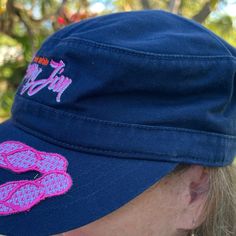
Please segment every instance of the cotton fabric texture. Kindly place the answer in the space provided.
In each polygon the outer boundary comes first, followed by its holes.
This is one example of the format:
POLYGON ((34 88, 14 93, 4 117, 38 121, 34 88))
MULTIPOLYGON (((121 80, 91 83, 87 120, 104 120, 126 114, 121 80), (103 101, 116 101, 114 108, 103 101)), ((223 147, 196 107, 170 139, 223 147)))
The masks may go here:
POLYGON ((231 164, 236 154, 236 95, 235 90, 236 68, 236 49, 212 32, 192 20, 160 10, 143 10, 115 13, 84 20, 61 29, 48 38, 34 56, 15 95, 11 118, 0 125, 0 233, 10 236, 44 236, 65 232, 82 226, 109 214, 137 196, 170 172, 180 163, 197 164, 207 166, 225 166, 231 164), (61 189, 55 184, 60 175, 61 189), (64 160, 66 165, 54 164, 64 160), (21 144, 14 146, 14 141, 21 144))

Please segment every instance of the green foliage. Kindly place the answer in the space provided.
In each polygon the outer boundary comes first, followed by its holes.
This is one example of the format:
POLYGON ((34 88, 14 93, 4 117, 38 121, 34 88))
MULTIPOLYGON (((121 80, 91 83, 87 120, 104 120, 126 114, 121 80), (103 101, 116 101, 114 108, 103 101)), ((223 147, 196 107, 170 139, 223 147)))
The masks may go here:
POLYGON ((3 120, 7 119, 9 117, 9 113, 13 102, 13 97, 15 93, 15 91, 11 89, 9 89, 4 92, 5 93, 0 93, 0 108, 1 106, 0 112, 0 116, 2 119, 3 120))
POLYGON ((226 15, 222 15, 214 19, 208 20, 206 20, 205 26, 212 30, 213 32, 222 37, 231 44, 236 47, 236 28, 233 27, 233 20, 230 16, 226 15))
POLYGON ((221 13, 221 9, 228 2, 225 0, 162 0, 158 1, 152 0, 142 0, 138 1, 132 0, 81 0, 77 1, 73 0, 0 0, 0 121, 9 117, 15 91, 24 76, 27 65, 31 60, 32 56, 40 46, 45 38, 53 32, 66 25, 79 20, 97 15, 97 13, 91 12, 89 7, 93 4, 97 3, 104 4, 106 8, 98 14, 106 14, 112 12, 144 9, 162 9, 191 18, 198 21, 203 24, 214 32, 222 37, 230 43, 236 46, 236 30, 233 25, 233 18, 228 15, 221 13), (6 54, 4 55, 4 49, 6 54))

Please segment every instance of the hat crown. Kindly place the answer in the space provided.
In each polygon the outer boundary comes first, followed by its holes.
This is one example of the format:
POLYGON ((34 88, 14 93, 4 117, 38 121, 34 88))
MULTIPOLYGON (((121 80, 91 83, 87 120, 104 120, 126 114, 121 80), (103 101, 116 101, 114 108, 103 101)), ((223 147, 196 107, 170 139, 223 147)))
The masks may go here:
MULTIPOLYGON (((23 82, 19 89, 18 94, 49 106, 84 116, 92 117, 104 120, 111 120, 132 123, 161 125, 192 128, 192 121, 198 119, 186 114, 183 119, 178 118, 178 124, 174 118, 180 109, 186 110, 187 100, 198 99, 200 105, 195 108, 199 110, 201 101, 206 101, 206 96, 213 98, 224 95, 221 86, 226 87, 228 93, 230 89, 232 76, 235 70, 235 65, 230 46, 212 33, 195 22, 173 14, 158 10, 139 11, 116 13, 85 20, 71 25, 60 30, 46 40, 33 59, 29 66, 23 82), (203 80, 209 80, 209 84, 204 84, 203 80), (225 76, 225 80, 220 79, 225 76)), ((223 103, 220 109, 226 109, 223 103)), ((195 122, 195 129, 199 122, 195 122)), ((206 125, 200 125, 200 129, 206 125)))
MULTIPOLYGON (((29 110, 26 104, 32 102, 34 107, 41 106, 40 111, 35 108, 30 108, 30 113, 34 109, 37 116, 48 110, 59 119, 65 119, 65 116, 69 117, 65 124, 79 117, 85 120, 95 120, 100 123, 113 122, 115 126, 124 125, 140 125, 148 128, 152 127, 172 129, 182 129, 194 132, 205 132, 216 135, 236 135, 235 121, 236 113, 234 83, 236 68, 236 53, 234 48, 213 33, 194 21, 160 10, 137 11, 117 13, 101 16, 75 23, 60 30, 47 39, 34 57, 28 68, 24 79, 18 89, 13 108, 13 117, 16 117, 17 110, 25 106, 25 110, 29 110)), ((45 127, 41 130, 45 132, 45 127)), ((56 128, 53 132, 58 132, 56 128)))
POLYGON ((235 50, 223 40, 215 35, 209 30, 198 23, 190 19, 184 18, 180 16, 160 10, 143 10, 137 11, 122 12, 90 18, 77 23, 75 23, 55 33, 53 38, 63 39, 74 38, 91 40, 106 45, 143 52, 145 53, 179 55, 196 55, 198 56, 231 55, 233 52, 235 57, 235 50))

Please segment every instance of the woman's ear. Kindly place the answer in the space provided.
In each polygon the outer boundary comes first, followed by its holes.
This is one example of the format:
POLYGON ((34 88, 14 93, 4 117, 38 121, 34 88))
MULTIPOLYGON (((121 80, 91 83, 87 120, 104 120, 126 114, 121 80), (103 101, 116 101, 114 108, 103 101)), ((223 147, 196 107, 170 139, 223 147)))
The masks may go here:
POLYGON ((183 209, 180 209, 178 217, 176 219, 176 226, 178 229, 187 230, 195 229, 203 223, 204 219, 204 206, 207 200, 209 188, 209 175, 207 171, 204 167, 197 165, 193 165, 180 175, 180 180, 183 183, 180 183, 182 192, 179 192, 180 195, 178 199, 183 209))

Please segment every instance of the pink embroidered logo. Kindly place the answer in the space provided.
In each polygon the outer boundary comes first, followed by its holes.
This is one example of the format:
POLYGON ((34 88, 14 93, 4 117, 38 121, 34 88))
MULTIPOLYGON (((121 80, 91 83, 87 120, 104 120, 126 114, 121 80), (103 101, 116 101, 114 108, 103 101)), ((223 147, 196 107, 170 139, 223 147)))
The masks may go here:
MULTIPOLYGON (((49 64, 54 70, 52 72, 48 78, 37 80, 35 79, 42 73, 43 69, 36 63, 30 64, 27 69, 26 74, 24 78, 24 82, 25 82, 21 90, 20 94, 22 95, 27 91, 28 96, 32 96, 34 95, 44 88, 48 86, 48 89, 53 91, 57 93, 56 101, 59 102, 61 101, 61 96, 63 93, 68 87, 72 82, 72 80, 62 74, 64 70, 65 64, 61 59, 58 63, 57 61, 51 60, 49 64)), ((47 65, 46 60, 45 63, 41 63, 39 64, 46 65, 47 65)))
POLYGON ((12 170, 13 171, 19 173, 25 172, 31 170, 39 171, 42 175, 41 177, 35 180, 25 180, 8 182, 0 186, 0 215, 8 215, 21 212, 28 211, 35 205, 46 198, 64 194, 72 187, 72 180, 69 174, 66 172, 68 163, 64 157, 58 154, 38 151, 37 150, 18 141, 7 141, 0 144, 0 167, 12 170))

